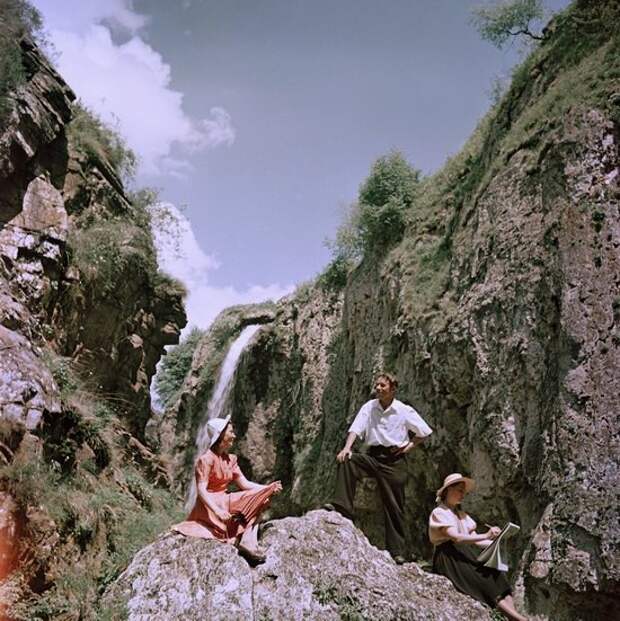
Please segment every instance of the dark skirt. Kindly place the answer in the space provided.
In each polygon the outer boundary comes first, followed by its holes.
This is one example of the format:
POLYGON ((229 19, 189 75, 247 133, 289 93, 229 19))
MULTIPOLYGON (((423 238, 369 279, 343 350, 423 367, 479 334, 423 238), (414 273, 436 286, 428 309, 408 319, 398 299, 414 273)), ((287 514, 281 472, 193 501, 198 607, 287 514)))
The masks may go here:
POLYGON ((469 596, 494 608, 501 599, 513 592, 504 574, 496 569, 486 567, 477 561, 475 552, 464 544, 458 547, 452 542, 446 542, 436 547, 433 559, 433 570, 437 573, 446 577, 451 581, 457 590, 469 596))

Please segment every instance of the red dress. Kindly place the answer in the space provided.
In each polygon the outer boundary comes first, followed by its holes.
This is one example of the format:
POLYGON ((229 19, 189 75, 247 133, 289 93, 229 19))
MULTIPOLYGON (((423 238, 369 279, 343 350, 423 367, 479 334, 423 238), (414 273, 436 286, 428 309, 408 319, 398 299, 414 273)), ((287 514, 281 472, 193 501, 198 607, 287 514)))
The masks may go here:
POLYGON ((220 456, 209 450, 197 460, 195 468, 196 486, 207 480, 207 491, 211 502, 232 515, 243 514, 243 520, 230 519, 223 523, 206 505, 197 494, 195 505, 186 521, 171 527, 176 531, 188 536, 219 540, 233 544, 245 530, 252 525, 261 512, 269 505, 271 496, 274 492, 274 483, 256 489, 234 492, 227 492, 228 485, 242 475, 235 455, 224 454, 220 456))

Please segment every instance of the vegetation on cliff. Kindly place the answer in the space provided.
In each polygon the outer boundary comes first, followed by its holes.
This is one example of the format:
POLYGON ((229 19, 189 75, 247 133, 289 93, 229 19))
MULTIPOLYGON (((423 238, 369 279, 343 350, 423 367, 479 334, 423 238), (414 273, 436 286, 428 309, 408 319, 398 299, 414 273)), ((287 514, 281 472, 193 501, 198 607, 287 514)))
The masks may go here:
POLYGON ((19 37, 34 33, 40 25, 37 12, 25 1, 5 0, 0 5, 0 93, 2 146, 10 145, 2 157, 8 160, 16 143, 22 149, 0 173, 9 226, 1 226, 0 253, 0 332, 10 340, 10 356, 3 352, 2 377, 18 379, 0 384, 2 411, 0 430, 0 498, 4 504, 0 553, 13 546, 1 560, 0 617, 9 605, 12 619, 107 618, 97 605, 101 590, 119 574, 133 554, 179 518, 180 500, 172 493, 167 464, 140 440, 150 411, 149 382, 164 345, 175 343, 185 322, 182 300, 185 287, 159 271, 150 228, 152 204, 158 197, 151 191, 126 192, 124 185, 135 168, 135 157, 120 136, 81 104, 70 105, 74 96, 34 44, 19 37), (38 212, 24 236, 21 217, 29 208, 38 212), (33 421, 27 426, 11 417, 11 411, 26 411, 33 421), (31 367, 19 370, 18 344, 28 354, 31 367), (5 580, 5 571, 16 570, 5 580))
POLYGON ((0 130, 4 127, 7 113, 10 109, 9 99, 11 94, 18 86, 26 81, 26 73, 19 44, 19 40, 24 36, 33 36, 41 30, 42 24, 40 13, 26 0, 3 0, 0 6, 0 130))
POLYGON ((178 396, 181 388, 190 370, 193 356, 196 349, 205 332, 194 326, 191 331, 182 339, 180 343, 172 348, 162 360, 157 374, 155 380, 155 388, 163 407, 171 405, 178 396))

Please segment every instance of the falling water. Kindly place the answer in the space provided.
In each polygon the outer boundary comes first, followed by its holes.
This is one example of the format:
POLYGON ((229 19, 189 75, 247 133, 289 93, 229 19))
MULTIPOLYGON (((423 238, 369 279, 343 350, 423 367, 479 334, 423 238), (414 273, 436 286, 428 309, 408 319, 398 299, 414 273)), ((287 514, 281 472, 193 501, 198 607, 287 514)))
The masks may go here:
MULTIPOLYGON (((228 404, 228 399, 232 386, 232 379, 241 355, 246 346, 254 334, 260 329, 261 325, 250 325, 243 329, 228 351, 221 367, 217 383, 207 407, 206 414, 197 435, 196 446, 196 459, 208 448, 210 438, 207 429, 207 423, 211 418, 225 417, 228 404)), ((191 510, 195 504, 196 490, 195 480, 193 472, 186 504, 186 510, 191 510)))

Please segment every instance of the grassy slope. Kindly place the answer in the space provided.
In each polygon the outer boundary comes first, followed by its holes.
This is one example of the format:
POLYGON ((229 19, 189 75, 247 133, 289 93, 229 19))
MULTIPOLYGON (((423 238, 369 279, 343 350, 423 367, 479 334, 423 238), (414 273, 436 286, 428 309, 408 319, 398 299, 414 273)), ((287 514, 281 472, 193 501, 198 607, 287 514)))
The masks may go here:
POLYGON ((549 25, 549 39, 534 50, 515 71, 510 88, 502 99, 482 120, 459 154, 450 159, 439 172, 423 181, 416 201, 410 213, 407 233, 404 240, 391 256, 391 260, 401 263, 404 275, 403 308, 406 320, 426 315, 433 316, 440 307, 448 314, 454 306, 448 296, 442 297, 448 286, 451 250, 458 224, 475 205, 477 197, 517 150, 525 146, 530 150, 531 165, 535 167, 539 156, 546 148, 546 139, 560 124, 565 113, 578 106, 583 109, 598 108, 620 123, 620 107, 611 95, 620 88, 620 4, 614 0, 577 1, 549 25))

